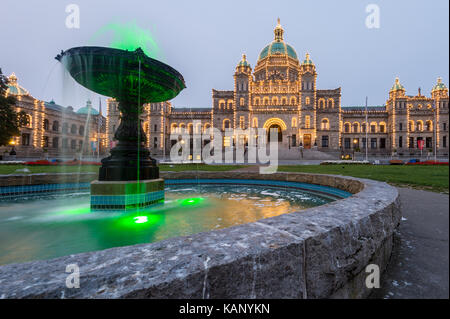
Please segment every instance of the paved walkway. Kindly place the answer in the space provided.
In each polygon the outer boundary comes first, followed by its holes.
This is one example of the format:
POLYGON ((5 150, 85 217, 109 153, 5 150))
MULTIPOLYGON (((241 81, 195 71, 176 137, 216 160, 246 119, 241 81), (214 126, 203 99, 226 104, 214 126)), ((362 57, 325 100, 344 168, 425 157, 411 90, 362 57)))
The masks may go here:
POLYGON ((401 200, 403 218, 398 230, 395 235, 393 252, 390 263, 381 280, 381 288, 376 290, 372 293, 371 298, 394 298, 398 299, 415 298, 449 298, 449 196, 442 194, 405 188, 398 188, 401 200))

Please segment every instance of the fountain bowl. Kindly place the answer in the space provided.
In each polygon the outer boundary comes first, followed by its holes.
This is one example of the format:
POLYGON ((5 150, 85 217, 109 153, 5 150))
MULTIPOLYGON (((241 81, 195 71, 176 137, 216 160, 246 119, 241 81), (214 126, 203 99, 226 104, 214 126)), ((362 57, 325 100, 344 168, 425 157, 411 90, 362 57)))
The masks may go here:
POLYGON ((139 48, 133 51, 93 46, 85 46, 81 47, 75 47, 60 53, 54 58, 62 63, 77 83, 99 94, 114 98, 119 101, 131 104, 154 103, 170 100, 176 96, 186 87, 184 79, 180 73, 168 65, 149 57, 139 48))

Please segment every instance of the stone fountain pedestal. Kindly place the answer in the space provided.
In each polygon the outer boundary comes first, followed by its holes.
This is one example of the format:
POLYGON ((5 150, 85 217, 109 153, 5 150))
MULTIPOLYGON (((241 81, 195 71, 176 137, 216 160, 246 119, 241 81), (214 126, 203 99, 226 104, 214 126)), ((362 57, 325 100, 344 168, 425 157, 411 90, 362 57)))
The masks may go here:
POLYGON ((96 210, 133 210, 137 208, 142 208, 162 202, 164 199, 164 180, 160 178, 158 179, 135 181, 93 181, 91 184, 91 209, 96 210))

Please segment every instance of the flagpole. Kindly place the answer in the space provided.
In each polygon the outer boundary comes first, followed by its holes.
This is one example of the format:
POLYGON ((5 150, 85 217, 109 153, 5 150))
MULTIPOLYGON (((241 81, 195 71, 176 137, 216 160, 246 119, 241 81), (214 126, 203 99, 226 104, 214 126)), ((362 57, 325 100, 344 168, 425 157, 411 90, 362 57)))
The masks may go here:
POLYGON ((102 123, 101 122, 101 116, 102 118, 101 109, 101 99, 99 96, 99 117, 97 122, 98 126, 97 133, 97 161, 99 161, 99 157, 100 141, 100 127, 102 123))
POLYGON ((368 98, 366 95, 365 112, 365 123, 366 121, 365 129, 366 141, 365 146, 366 150, 366 161, 368 161, 368 131, 369 127, 368 122, 368 98))

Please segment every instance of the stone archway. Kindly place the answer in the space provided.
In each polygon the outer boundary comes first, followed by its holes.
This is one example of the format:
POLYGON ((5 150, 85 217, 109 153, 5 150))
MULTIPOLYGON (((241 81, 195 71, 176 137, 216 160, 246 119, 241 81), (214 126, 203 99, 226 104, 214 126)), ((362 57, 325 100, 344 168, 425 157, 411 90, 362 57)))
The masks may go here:
POLYGON ((276 129, 278 132, 278 141, 280 144, 283 140, 283 133, 287 128, 287 127, 284 121, 279 118, 270 118, 264 123, 263 127, 267 132, 267 141, 270 142, 270 129, 276 129))

